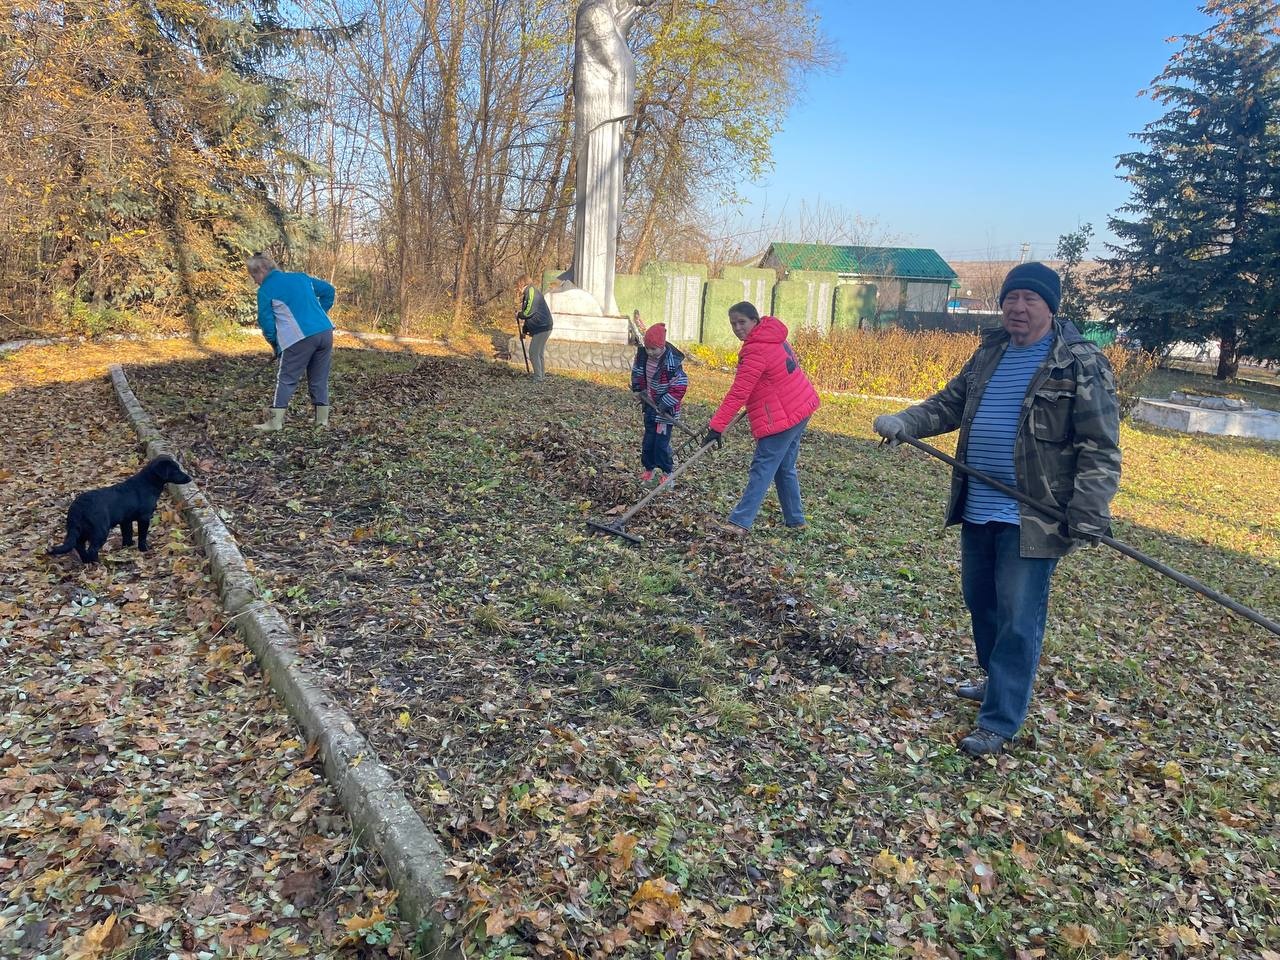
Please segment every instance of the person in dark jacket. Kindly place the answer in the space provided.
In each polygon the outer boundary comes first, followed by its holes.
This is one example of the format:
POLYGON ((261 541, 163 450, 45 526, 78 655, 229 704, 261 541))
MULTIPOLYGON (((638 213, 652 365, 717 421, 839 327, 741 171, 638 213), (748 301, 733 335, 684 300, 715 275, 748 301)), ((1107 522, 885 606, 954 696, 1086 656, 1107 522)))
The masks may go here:
POLYGON ((731 307, 728 313, 732 331, 743 342, 732 386, 710 421, 703 443, 720 443, 721 435, 738 411, 745 405, 752 433, 757 442, 746 488, 721 531, 742 536, 750 530, 771 484, 776 487, 786 527, 803 530, 806 526, 797 468, 800 444, 812 414, 819 408, 820 399, 787 341, 787 327, 775 317, 760 317, 753 304, 743 301, 731 307))
POLYGON ((1002 328, 988 334, 962 370, 939 393, 899 413, 877 417, 872 428, 892 443, 903 437, 926 438, 959 429, 956 458, 1040 502, 1059 508, 1068 520, 1062 525, 982 481, 954 470, 946 524, 961 524, 961 586, 971 617, 977 663, 986 678, 958 685, 956 695, 981 703, 976 728, 960 742, 960 750, 975 757, 1000 752, 1025 721, 1041 654, 1051 578, 1059 558, 1079 544, 1094 543, 1110 529, 1109 505, 1120 479, 1119 414, 1113 375, 1106 357, 1069 322, 1056 319, 1061 293, 1059 274, 1042 263, 1022 263, 1009 272, 1001 289, 1002 328))
POLYGON ((516 315, 522 335, 530 337, 529 356, 534 382, 542 382, 545 377, 545 348, 553 327, 553 317, 544 297, 528 275, 523 275, 517 280, 518 306, 516 315))
POLYGON ((335 301, 335 288, 326 281, 303 273, 281 271, 270 254, 255 253, 246 261, 247 270, 257 286, 257 317, 260 328, 278 362, 276 386, 271 407, 264 422, 254 427, 265 432, 282 430, 285 411, 304 371, 307 376, 309 394, 314 407, 314 425, 327 428, 330 408, 328 383, 333 349, 333 325, 328 315, 335 301))
POLYGON ((631 389, 639 397, 644 409, 644 433, 641 452, 642 471, 640 480, 647 482, 654 478, 655 470, 665 474, 671 474, 673 463, 670 441, 672 427, 676 423, 689 381, 682 365, 684 354, 667 342, 665 324, 657 323, 645 330, 643 343, 637 350, 631 373, 631 389))

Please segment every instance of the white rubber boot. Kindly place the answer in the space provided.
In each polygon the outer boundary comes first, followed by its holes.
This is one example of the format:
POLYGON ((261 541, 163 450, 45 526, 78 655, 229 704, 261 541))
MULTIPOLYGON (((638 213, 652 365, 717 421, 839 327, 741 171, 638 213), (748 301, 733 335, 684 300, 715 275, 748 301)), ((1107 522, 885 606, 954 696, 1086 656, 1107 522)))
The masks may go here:
POLYGON ((282 430, 285 412, 285 408, 273 408, 268 408, 266 420, 262 423, 254 425, 254 429, 265 432, 272 432, 282 430))

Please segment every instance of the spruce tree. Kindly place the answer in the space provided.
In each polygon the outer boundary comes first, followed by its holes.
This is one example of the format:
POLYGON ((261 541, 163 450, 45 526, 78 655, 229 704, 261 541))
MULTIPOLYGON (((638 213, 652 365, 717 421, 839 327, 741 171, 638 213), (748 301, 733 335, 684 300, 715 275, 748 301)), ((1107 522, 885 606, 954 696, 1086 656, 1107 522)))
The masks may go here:
POLYGON ((1276 207, 1280 180, 1280 4, 1273 0, 1209 0, 1200 8, 1216 22, 1202 33, 1183 37, 1181 47, 1153 83, 1150 95, 1168 110, 1136 136, 1146 149, 1117 158, 1132 188, 1131 199, 1109 223, 1119 240, 1107 262, 1107 299, 1116 319, 1151 348, 1182 340, 1202 343, 1216 340, 1220 348, 1217 378, 1235 377, 1241 355, 1275 358, 1280 326, 1277 280, 1280 275, 1280 218, 1276 207))
POLYGON ((280 129, 298 106, 287 83, 272 71, 282 53, 303 34, 282 23, 276 0, 184 0, 180 3, 129 0, 8 0, 8 31, 0 45, 0 72, 9 85, 0 107, 7 128, 19 131, 0 150, 11 175, 0 189, 0 199, 18 204, 24 213, 13 241, 31 251, 27 263, 55 312, 97 330, 136 315, 178 318, 194 329, 233 312, 248 301, 242 258, 253 249, 280 245, 291 224, 266 185, 269 173, 290 161, 280 129))

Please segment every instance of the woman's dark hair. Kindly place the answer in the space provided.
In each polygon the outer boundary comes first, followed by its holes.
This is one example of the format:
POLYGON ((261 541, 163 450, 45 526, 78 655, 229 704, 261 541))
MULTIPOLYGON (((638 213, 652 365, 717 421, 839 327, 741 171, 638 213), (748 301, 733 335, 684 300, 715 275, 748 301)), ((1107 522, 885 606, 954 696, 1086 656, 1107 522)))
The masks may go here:
POLYGON ((728 314, 738 314, 747 318, 754 323, 760 321, 760 316, 756 307, 751 303, 747 301, 741 301, 729 308, 728 314))

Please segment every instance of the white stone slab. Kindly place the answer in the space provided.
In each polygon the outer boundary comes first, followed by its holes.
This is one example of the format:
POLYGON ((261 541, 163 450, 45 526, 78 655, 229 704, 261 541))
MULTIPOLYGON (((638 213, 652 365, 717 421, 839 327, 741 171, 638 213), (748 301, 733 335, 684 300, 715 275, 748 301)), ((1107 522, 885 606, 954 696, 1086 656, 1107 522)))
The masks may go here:
POLYGON ((1189 433, 1200 433, 1268 440, 1280 440, 1280 412, 1260 409, 1237 411, 1215 410, 1186 406, 1166 401, 1144 398, 1139 400, 1135 417, 1158 426, 1189 433))
POLYGON ((593 316, 553 311, 553 325, 552 340, 558 339, 599 343, 627 344, 629 339, 629 322, 627 318, 619 316, 593 316))

